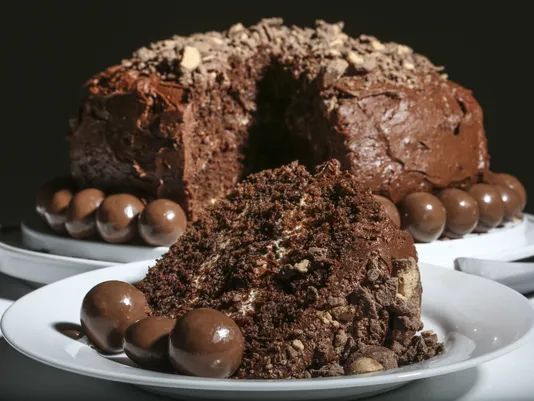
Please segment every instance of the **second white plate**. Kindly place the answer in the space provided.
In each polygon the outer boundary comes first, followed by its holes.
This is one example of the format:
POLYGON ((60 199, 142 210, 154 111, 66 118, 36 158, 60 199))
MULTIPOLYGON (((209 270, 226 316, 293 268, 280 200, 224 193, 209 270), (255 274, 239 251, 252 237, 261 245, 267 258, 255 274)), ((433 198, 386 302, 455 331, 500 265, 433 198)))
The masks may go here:
POLYGON ((506 261, 510 261, 519 259, 534 255, 534 216, 525 213, 522 221, 515 223, 507 223, 504 227, 496 228, 485 234, 470 234, 460 239, 440 240, 425 244, 416 244, 418 255, 420 261, 450 268, 454 268, 454 262, 457 257, 464 257, 479 258, 506 261))
POLYGON ((153 247, 142 243, 128 244, 112 244, 97 240, 80 240, 65 236, 59 235, 54 232, 34 213, 21 223, 22 239, 24 246, 30 249, 40 251, 45 251, 52 254, 78 258, 101 260, 110 261, 117 263, 125 263, 158 258, 168 250, 168 247, 153 247))
POLYGON ((41 285, 53 282, 81 273, 110 266, 117 263, 111 261, 79 258, 69 257, 34 251, 26 248, 22 243, 20 231, 14 231, 9 233, 0 233, 0 272, 16 278, 30 282, 36 285, 41 285))
MULTIPOLYGON (((454 260, 459 257, 473 257, 509 261, 534 255, 534 216, 525 214, 523 220, 517 223, 509 223, 503 227, 491 230, 488 234, 472 234, 460 239, 435 241, 427 244, 416 244, 419 259, 423 262, 450 268, 454 268, 454 260)), ((21 224, 23 244, 27 247, 34 250, 43 250, 52 254, 80 258, 110 261, 124 263, 157 258, 167 251, 168 247, 152 247, 141 244, 109 244, 102 241, 78 240, 53 233, 35 214, 21 224)))

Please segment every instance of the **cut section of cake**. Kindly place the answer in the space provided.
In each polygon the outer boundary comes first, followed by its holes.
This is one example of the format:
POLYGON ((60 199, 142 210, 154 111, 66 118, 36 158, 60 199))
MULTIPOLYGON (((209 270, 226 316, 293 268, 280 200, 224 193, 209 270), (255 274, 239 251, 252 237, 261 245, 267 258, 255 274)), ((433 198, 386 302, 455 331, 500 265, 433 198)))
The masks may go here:
POLYGON ((354 176, 342 170, 339 161, 332 160, 318 167, 316 174, 310 174, 306 168, 296 163, 251 175, 233 189, 227 197, 208 209, 152 268, 138 286, 145 294, 154 314, 177 318, 196 308, 213 308, 231 317, 239 326, 245 338, 245 349, 242 362, 234 378, 299 378, 373 372, 420 361, 440 353, 441 347, 435 335, 429 332, 417 333, 422 329, 421 312, 421 285, 415 249, 410 234, 397 228, 368 190, 363 188, 354 176))

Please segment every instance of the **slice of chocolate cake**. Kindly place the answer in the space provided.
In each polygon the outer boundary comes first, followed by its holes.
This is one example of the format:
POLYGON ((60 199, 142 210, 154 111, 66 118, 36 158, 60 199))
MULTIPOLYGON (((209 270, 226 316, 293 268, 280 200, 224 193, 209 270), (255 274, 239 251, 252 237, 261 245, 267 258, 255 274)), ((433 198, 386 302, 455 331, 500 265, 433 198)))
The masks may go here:
POLYGON ((297 163, 251 175, 232 190, 229 196, 207 210, 149 272, 139 287, 146 295, 154 314, 177 317, 192 309, 206 307, 217 309, 234 319, 242 330, 246 344, 242 364, 234 376, 240 378, 298 378, 371 372, 420 361, 438 353, 441 347, 432 333, 415 334, 421 329, 421 286, 414 245, 409 234, 395 227, 368 191, 360 186, 354 176, 341 170, 339 162, 331 161, 320 166, 314 176, 297 163))

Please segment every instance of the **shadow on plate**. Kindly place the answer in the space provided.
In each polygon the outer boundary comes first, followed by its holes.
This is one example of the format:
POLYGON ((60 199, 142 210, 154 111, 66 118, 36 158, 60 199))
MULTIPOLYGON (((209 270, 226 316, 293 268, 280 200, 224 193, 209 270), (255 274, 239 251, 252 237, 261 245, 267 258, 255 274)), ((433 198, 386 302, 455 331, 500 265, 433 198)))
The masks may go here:
POLYGON ((74 340, 78 340, 84 337, 83 329, 79 324, 67 322, 58 322, 53 325, 54 329, 66 336, 74 340))

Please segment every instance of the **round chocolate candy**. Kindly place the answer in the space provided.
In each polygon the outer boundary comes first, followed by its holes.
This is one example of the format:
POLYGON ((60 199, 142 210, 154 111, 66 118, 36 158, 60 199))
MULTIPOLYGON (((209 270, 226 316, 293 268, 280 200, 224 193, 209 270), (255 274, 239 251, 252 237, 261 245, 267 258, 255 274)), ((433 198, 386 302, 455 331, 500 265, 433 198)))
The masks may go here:
POLYGON ((182 235, 185 230, 187 223, 187 219, 182 208, 176 203, 166 199, 156 199, 148 204, 141 213, 139 217, 139 233, 145 242, 151 245, 158 246, 170 246, 182 235))
POLYGON ((504 208, 499 190, 495 186, 482 183, 472 185, 468 192, 474 198, 478 204, 479 210, 479 222, 476 227, 475 231, 483 233, 497 226, 502 222, 504 214, 504 208))
POLYGON ((414 239, 419 242, 430 242, 438 239, 444 230, 446 221, 446 211, 440 200, 432 194, 424 192, 416 192, 405 197, 400 206, 403 228, 410 232, 414 239))
POLYGON ((43 217, 48 206, 51 200, 53 194, 58 190, 67 188, 74 192, 76 191, 76 184, 73 178, 69 176, 61 176, 50 180, 41 186, 38 191, 36 197, 36 209, 37 213, 43 217))
POLYGON ((401 224, 401 220, 399 212, 397 208, 393 202, 387 198, 379 195, 373 195, 376 201, 377 201, 381 204, 385 211, 387 215, 398 228, 401 224))
POLYGON ((65 227, 70 236, 80 239, 90 237, 96 233, 96 218, 95 220, 96 211, 106 196, 102 191, 94 188, 87 188, 75 194, 70 202, 67 214, 67 219, 65 223, 65 227))
POLYGON ((162 370, 170 370, 171 367, 168 353, 169 341, 169 334, 176 322, 175 319, 153 316, 140 320, 132 325, 126 330, 124 338, 124 350, 127 356, 142 367, 149 369, 162 370))
POLYGON ((506 221, 512 220, 514 218, 521 216, 522 208, 521 206, 522 202, 517 192, 513 189, 509 187, 502 185, 496 185, 496 187, 500 193, 502 204, 503 202, 504 214, 503 219, 506 221))
POLYGON ((478 223, 479 215, 478 205, 475 199, 465 191, 454 188, 449 188, 440 192, 438 196, 445 208, 446 212, 446 221, 445 232, 451 237, 461 237, 473 231, 478 223))
POLYGON ((523 211, 526 205, 527 199, 527 194, 525 189, 521 182, 514 176, 504 173, 490 173, 487 178, 488 183, 495 185, 502 185, 507 187, 515 191, 519 197, 520 201, 520 210, 523 211))
POLYGON ((106 241, 112 243, 124 243, 129 241, 134 238, 137 232, 137 217, 144 207, 143 202, 138 198, 129 194, 114 194, 105 198, 98 209, 97 214, 97 227, 99 235, 106 241))
POLYGON ((191 310, 179 319, 170 334, 169 353, 171 363, 178 372, 190 375, 203 377, 226 378, 231 376, 240 366, 244 349, 244 339, 240 329, 232 319, 217 310, 206 308, 191 310))
POLYGON ((83 331, 95 347, 106 353, 117 353, 123 351, 123 340, 126 329, 132 324, 146 317, 149 311, 149 307, 143 293, 129 283, 118 281, 106 281, 95 286, 84 297, 81 308, 81 324, 83 331))
POLYGON ((65 232, 65 223, 67 216, 68 207, 73 196, 76 190, 76 186, 74 180, 70 177, 58 177, 44 184, 38 191, 36 199, 36 212, 43 217, 54 231, 61 233, 65 232))

